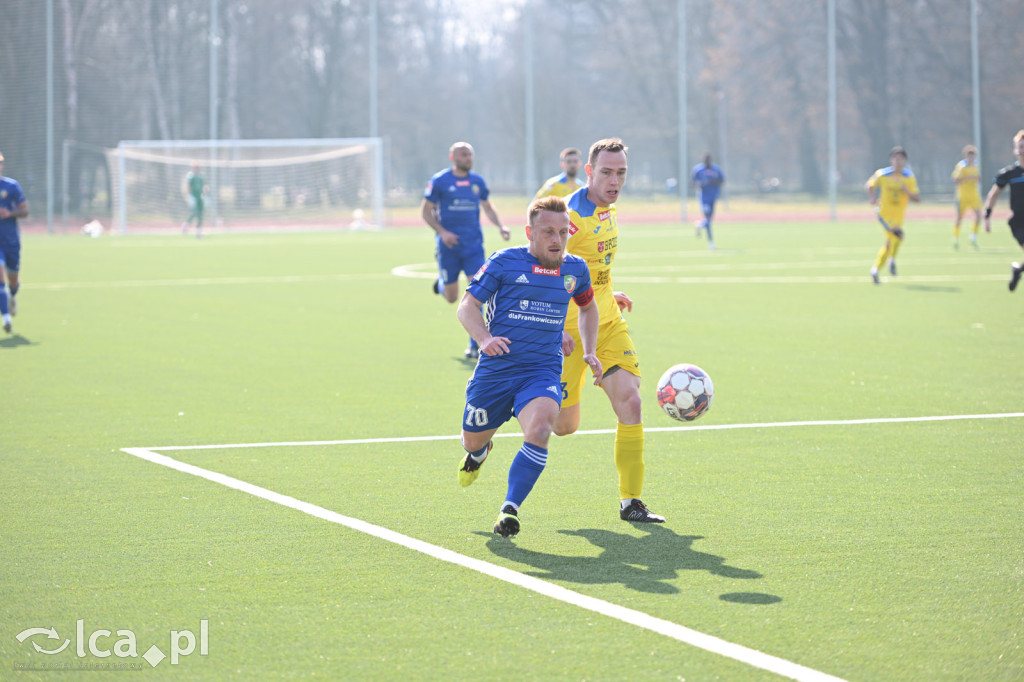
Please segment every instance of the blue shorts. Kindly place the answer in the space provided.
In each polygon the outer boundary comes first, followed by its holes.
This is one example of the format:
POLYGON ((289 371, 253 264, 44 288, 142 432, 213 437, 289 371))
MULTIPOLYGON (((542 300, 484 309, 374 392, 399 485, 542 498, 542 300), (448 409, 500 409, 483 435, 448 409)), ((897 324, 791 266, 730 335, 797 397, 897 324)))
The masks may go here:
POLYGON ((0 265, 4 266, 6 270, 16 273, 20 271, 20 243, 0 243, 0 265))
POLYGON ((709 216, 713 215, 715 203, 718 197, 719 196, 715 195, 710 197, 706 197, 702 196, 701 199, 702 210, 705 215, 711 217, 709 216))
POLYGON ((466 250, 449 248, 443 245, 438 237, 435 255, 439 269, 440 280, 445 285, 457 282, 460 272, 465 272, 467 278, 471 279, 485 262, 484 248, 481 243, 478 248, 471 248, 466 250))
POLYGON ((542 370, 517 376, 511 379, 506 376, 479 379, 474 375, 467 384, 466 393, 466 402, 462 420, 462 429, 471 432, 482 432, 497 428, 518 414, 534 398, 547 397, 559 404, 561 398, 560 375, 553 371, 542 370))

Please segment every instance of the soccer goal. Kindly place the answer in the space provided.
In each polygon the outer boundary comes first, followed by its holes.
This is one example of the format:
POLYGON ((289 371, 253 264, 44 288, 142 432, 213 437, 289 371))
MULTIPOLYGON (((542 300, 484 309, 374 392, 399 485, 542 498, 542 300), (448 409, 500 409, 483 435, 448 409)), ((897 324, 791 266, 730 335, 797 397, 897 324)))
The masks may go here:
POLYGON ((115 223, 122 233, 132 229, 179 226, 186 220, 194 203, 189 196, 198 186, 186 179, 194 168, 202 176, 203 218, 204 228, 247 228, 251 229, 383 227, 384 223, 383 151, 381 138, 338 138, 328 139, 125 141, 108 152, 115 223))

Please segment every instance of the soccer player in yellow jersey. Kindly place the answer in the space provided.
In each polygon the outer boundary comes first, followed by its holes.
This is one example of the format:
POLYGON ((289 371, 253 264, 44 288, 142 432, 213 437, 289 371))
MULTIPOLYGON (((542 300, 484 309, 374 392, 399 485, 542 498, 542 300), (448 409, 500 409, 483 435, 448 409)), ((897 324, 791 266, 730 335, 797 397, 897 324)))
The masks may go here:
POLYGON ((982 201, 979 190, 980 172, 976 163, 977 149, 972 145, 968 145, 963 148, 963 159, 956 164, 951 176, 956 188, 957 204, 957 215, 953 231, 954 237, 953 245, 956 250, 959 245, 960 228, 963 216, 969 210, 974 211, 974 223, 970 238, 973 248, 978 249, 977 236, 981 219, 982 201))
POLYGON ((896 276, 897 272, 895 258, 904 237, 903 226, 907 201, 921 201, 915 176, 907 165, 907 153, 903 147, 897 146, 892 149, 889 156, 891 166, 877 170, 869 179, 865 185, 869 201, 875 208, 877 218, 886 233, 886 242, 879 252, 875 262, 870 272, 874 284, 879 284, 878 272, 883 265, 887 263, 891 275, 896 276))
MULTIPOLYGON (((640 499, 644 481, 644 436, 639 388, 641 376, 637 354, 621 310, 631 310, 632 300, 623 293, 612 291, 611 270, 617 249, 618 232, 615 203, 624 184, 627 172, 627 148, 619 138, 608 138, 594 143, 590 149, 586 166, 587 184, 566 198, 570 220, 567 252, 585 259, 589 268, 600 319, 596 353, 602 365, 603 377, 600 383, 610 401, 618 421, 614 445, 614 459, 619 476, 620 518, 627 521, 665 523, 664 517, 652 513, 640 499)), ((580 425, 580 402, 586 366, 578 330, 578 307, 570 301, 563 342, 564 360, 561 380, 563 391, 561 409, 553 429, 558 436, 574 433, 580 425)))
POLYGON ((548 196, 566 197, 585 185, 577 176, 581 160, 580 150, 573 148, 566 148, 560 154, 560 165, 563 172, 546 180, 534 198, 542 198, 548 196))

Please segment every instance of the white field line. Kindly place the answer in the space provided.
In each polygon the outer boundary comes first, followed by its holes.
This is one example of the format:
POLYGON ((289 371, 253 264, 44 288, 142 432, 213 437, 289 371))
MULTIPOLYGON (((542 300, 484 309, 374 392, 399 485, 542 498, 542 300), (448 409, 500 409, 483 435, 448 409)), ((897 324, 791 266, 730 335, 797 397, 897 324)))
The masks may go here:
POLYGON ((379 279, 387 278, 389 276, 381 273, 347 274, 297 275, 262 276, 216 277, 154 280, 130 280, 108 281, 32 283, 31 288, 35 290, 54 290, 149 287, 219 285, 224 284, 232 285, 298 283, 379 279))
MULTIPOLYGON (((670 276, 622 275, 614 277, 616 283, 643 284, 798 284, 821 283, 852 283, 863 284, 871 280, 863 261, 858 265, 864 271, 856 275, 767 275, 735 276, 670 276)), ((944 274, 940 275, 912 275, 895 277, 881 276, 882 282, 917 283, 995 281, 1004 281, 1008 279, 1007 274, 960 274, 944 274)), ((760 269, 783 269, 787 267, 802 269, 808 265, 793 263, 765 263, 745 265, 704 265, 692 268, 682 265, 671 268, 686 272, 699 269, 729 269, 735 271, 750 271, 760 269)), ((435 264, 420 263, 397 266, 390 271, 392 275, 405 278, 432 279, 437 276, 435 264)), ((645 268, 644 272, 664 270, 662 266, 645 268)))
MULTIPOLYGON (((678 432, 765 428, 816 426, 833 426, 898 423, 1015 418, 1024 417, 1024 412, 966 415, 950 415, 832 420, 819 420, 734 424, 686 425, 663 427, 645 427, 645 432, 678 432)), ((233 449, 273 447, 323 446, 459 440, 461 435, 435 435, 431 436, 421 436, 310 441, 298 441, 170 446, 160 446, 141 448, 148 451, 171 451, 233 449)), ((574 435, 605 435, 617 433, 615 429, 578 430, 574 435)), ((524 434, 516 432, 496 433, 494 438, 522 438, 524 434)))
POLYGON ((494 564, 457 553, 364 521, 335 512, 246 482, 229 476, 184 463, 146 448, 123 448, 124 452, 148 461, 219 484, 410 549, 442 561, 466 568, 563 602, 640 627, 701 649, 801 682, 843 682, 840 678, 746 647, 628 608, 572 591, 552 583, 494 564))
MULTIPOLYGON (((460 436, 420 436, 409 437, 263 443, 123 448, 124 452, 148 461, 219 484, 346 527, 541 594, 651 631, 716 654, 802 682, 843 682, 840 678, 740 645, 631 609, 575 592, 554 584, 493 564, 457 553, 355 518, 345 516, 318 506, 215 472, 182 462, 161 454, 157 450, 195 450, 287 446, 368 444, 374 443, 457 440, 460 436)), ((649 428, 644 431, 660 432, 837 425, 849 425, 1008 418, 1024 418, 1024 412, 990 414, 858 419, 666 427, 649 428)), ((612 428, 576 432, 580 435, 613 434, 612 428)), ((505 433, 495 437, 523 437, 517 433, 505 433)))

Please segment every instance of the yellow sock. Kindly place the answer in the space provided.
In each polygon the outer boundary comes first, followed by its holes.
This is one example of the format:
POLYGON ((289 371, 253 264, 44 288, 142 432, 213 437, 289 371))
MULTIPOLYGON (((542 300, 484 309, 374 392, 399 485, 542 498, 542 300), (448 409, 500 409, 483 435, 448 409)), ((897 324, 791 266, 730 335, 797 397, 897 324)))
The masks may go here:
POLYGON ((644 435, 643 424, 629 425, 618 423, 614 445, 614 457, 619 476, 620 499, 640 498, 642 493, 645 469, 643 457, 644 443, 644 435))

